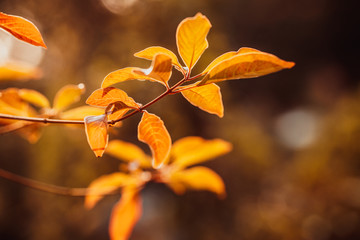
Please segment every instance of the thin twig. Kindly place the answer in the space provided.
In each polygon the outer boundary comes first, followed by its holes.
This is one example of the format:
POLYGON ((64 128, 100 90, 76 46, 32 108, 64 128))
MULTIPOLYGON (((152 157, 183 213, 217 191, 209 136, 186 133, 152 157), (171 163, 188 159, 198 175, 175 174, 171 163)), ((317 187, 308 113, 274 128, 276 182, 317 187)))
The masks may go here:
POLYGON ((34 189, 42 191, 59 195, 82 197, 86 196, 90 194, 103 195, 101 196, 119 194, 120 192, 118 188, 114 189, 114 187, 102 188, 101 189, 97 188, 73 188, 65 187, 49 184, 31 179, 15 174, 0 168, 0 177, 34 189))
POLYGON ((0 118, 7 119, 23 121, 27 121, 43 123, 45 124, 48 123, 67 124, 84 124, 84 121, 80 120, 74 120, 56 119, 46 118, 32 117, 20 116, 5 114, 1 114, 0 112, 0 118))
MULTIPOLYGON (((114 189, 114 187, 108 188, 97 189, 85 188, 71 188, 65 187, 49 184, 20 176, 0 168, 0 177, 23 185, 31 188, 46 192, 60 195, 71 196, 86 196, 90 194, 103 195, 111 195, 119 193, 118 188, 114 189)), ((164 92, 146 104, 118 119, 109 121, 107 122, 111 125, 128 118, 137 113, 141 112, 145 109, 158 101, 167 95, 177 93, 173 91, 179 86, 190 79, 192 80, 201 75, 195 76, 191 78, 187 74, 186 76, 164 92)), ((68 124, 84 124, 84 121, 80 120, 69 120, 59 119, 43 118, 31 117, 17 116, 5 114, 0 114, 0 118, 7 119, 23 121, 37 122, 47 124, 47 123, 68 124)))

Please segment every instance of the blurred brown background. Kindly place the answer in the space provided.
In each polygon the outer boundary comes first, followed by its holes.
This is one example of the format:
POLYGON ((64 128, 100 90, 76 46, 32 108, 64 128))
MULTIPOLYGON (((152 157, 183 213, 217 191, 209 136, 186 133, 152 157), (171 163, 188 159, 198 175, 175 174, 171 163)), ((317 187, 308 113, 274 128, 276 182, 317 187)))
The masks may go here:
MULTIPOLYGON (((85 83, 87 90, 81 102, 94 90, 98 88, 106 73, 128 66, 148 67, 150 62, 133 57, 134 53, 150 46, 159 45, 176 51, 175 38, 176 27, 181 20, 201 12, 208 17, 213 26, 208 37, 209 45, 193 73, 199 72, 219 54, 246 46, 272 53, 283 59, 297 62, 293 69, 255 79, 221 82, 225 111, 224 119, 203 112, 186 102, 181 95, 167 97, 148 109, 163 119, 174 141, 184 136, 197 135, 206 138, 222 138, 233 143, 234 149, 231 153, 206 164, 222 176, 226 184, 228 196, 224 201, 207 192, 190 192, 178 197, 163 185, 150 184, 142 194, 144 202, 144 213, 130 239, 165 240, 186 240, 240 239, 249 240, 296 239, 317 240, 360 239, 360 103, 358 59, 359 51, 359 18, 357 1, 315 0, 292 1, 286 0, 94 0, 0 0, 0 11, 25 17, 38 26, 48 47, 46 51, 9 38, 6 33, 0 32, 0 58, 22 62, 41 69, 44 75, 38 80, 21 81, 0 81, 0 88, 15 87, 36 89, 52 99, 59 88, 68 83, 85 83)), ((84 210, 82 198, 59 196, 33 190, 0 178, 0 239, 29 239, 34 240, 53 239, 108 239, 107 229, 111 208, 119 196, 107 197, 91 211, 84 210)), ((44 129, 41 139, 33 146, 16 134, 0 135, 0 167, 18 174, 49 183, 72 187, 84 187, 97 177, 117 170, 119 161, 108 156, 97 160, 87 145, 83 130, 51 125, 44 129)), ((144 103, 163 91, 159 84, 134 81, 117 85, 137 101, 144 103)), ((136 127, 140 117, 136 116, 125 121, 123 127, 111 137, 136 143, 148 152, 147 146, 136 140, 136 127)))

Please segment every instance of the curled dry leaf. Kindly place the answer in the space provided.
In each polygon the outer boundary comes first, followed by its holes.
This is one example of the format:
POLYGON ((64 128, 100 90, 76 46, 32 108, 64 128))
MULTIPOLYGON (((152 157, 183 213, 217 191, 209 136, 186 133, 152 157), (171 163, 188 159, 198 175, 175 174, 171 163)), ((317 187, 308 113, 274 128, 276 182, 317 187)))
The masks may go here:
POLYGON ((182 95, 193 105, 209 113, 218 115, 220 118, 223 117, 223 113, 224 111, 220 89, 216 84, 210 84, 202 86, 193 88, 187 90, 181 91, 182 95))
POLYGON ((131 233, 133 228, 140 217, 142 213, 142 205, 141 200, 139 194, 137 190, 133 188, 124 188, 122 192, 122 196, 119 202, 113 207, 110 219, 109 229, 110 239, 113 240, 125 240, 129 239, 131 233))
POLYGON ((44 95, 37 91, 29 89, 20 89, 19 91, 19 95, 23 100, 32 104, 39 107, 44 108, 49 108, 50 106, 50 104, 48 100, 44 95))
POLYGON ((53 108, 59 112, 65 109, 70 105, 74 103, 79 101, 81 97, 85 90, 85 87, 83 83, 76 85, 70 84, 63 87, 56 93, 53 104, 53 108))
POLYGON ((211 23, 205 16, 198 12, 194 17, 190 17, 183 20, 179 25, 177 29, 176 35, 176 39, 178 51, 183 61, 189 70, 189 73, 193 67, 208 46, 208 43, 206 38, 209 31, 211 27, 211 23))
POLYGON ((167 55, 171 58, 172 62, 172 63, 176 68, 177 69, 181 71, 182 67, 178 60, 177 56, 171 51, 163 47, 157 46, 153 46, 145 49, 134 54, 134 56, 145 59, 149 60, 153 60, 155 56, 156 55, 160 53, 167 55))
POLYGON ((219 175, 210 169, 206 167, 195 167, 184 170, 176 171, 170 177, 168 185, 173 189, 175 193, 179 194, 183 194, 186 189, 199 190, 205 190, 213 192, 217 194, 221 198, 225 197, 225 186, 223 181, 219 175))
POLYGON ((138 139, 143 142, 149 145, 152 153, 153 159, 152 164, 154 168, 160 168, 166 161, 170 151, 171 145, 171 139, 169 134, 162 120, 157 116, 144 111, 142 118, 138 126, 138 139))
POLYGON ((145 76, 149 77, 162 84, 169 88, 168 84, 168 80, 170 79, 172 72, 172 59, 167 54, 159 53, 154 56, 151 66, 147 69, 137 69, 133 70, 134 73, 145 76))
POLYGON ((232 147, 230 143, 220 139, 206 140, 200 137, 190 136, 191 137, 186 137, 179 140, 174 143, 172 148, 171 153, 172 164, 177 166, 179 168, 184 168, 191 165, 198 164, 211 159, 227 153, 231 151, 232 147))
POLYGON ((136 179, 130 175, 118 172, 114 173, 102 176, 96 179, 90 183, 88 193, 85 198, 85 207, 89 209, 93 208, 96 204, 96 203, 102 199, 104 194, 114 191, 115 189, 136 183, 136 179))
POLYGON ((142 150, 142 149, 135 145, 131 143, 126 142, 119 140, 113 140, 109 142, 109 143, 105 153, 106 153, 121 160, 128 162, 136 162, 140 165, 138 166, 144 167, 146 168, 151 166, 151 160, 142 150))
POLYGON ((107 116, 108 115, 104 114, 103 115, 95 116, 88 116, 84 118, 85 130, 88 142, 93 152, 95 153, 96 157, 101 157, 103 154, 108 143, 108 131, 107 116))
POLYGON ((280 59, 274 55, 262 52, 248 52, 246 53, 241 53, 217 63, 214 67, 213 66, 201 81, 200 81, 198 85, 203 85, 216 82, 227 80, 246 78, 252 78, 257 77, 276 72, 285 68, 290 68, 294 66, 294 62, 288 62, 280 59))
POLYGON ((15 37, 21 40, 36 46, 40 46, 46 48, 46 46, 40 33, 36 26, 32 23, 24 18, 18 16, 10 15, 0 12, 0 27, 2 28, 11 34, 15 37))

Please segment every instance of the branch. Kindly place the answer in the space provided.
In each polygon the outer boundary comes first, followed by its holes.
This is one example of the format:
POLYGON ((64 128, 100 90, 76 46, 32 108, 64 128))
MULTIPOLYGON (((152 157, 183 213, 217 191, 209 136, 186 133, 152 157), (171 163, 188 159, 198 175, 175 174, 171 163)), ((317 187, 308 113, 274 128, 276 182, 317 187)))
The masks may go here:
POLYGON ((59 195, 82 197, 86 196, 92 193, 96 192, 96 195, 114 195, 120 193, 118 188, 114 189, 114 187, 105 188, 101 189, 87 188, 71 188, 65 187, 49 184, 23 177, 0 168, 0 177, 25 186, 38 190, 59 195))
MULTIPOLYGON (((20 116, 5 114, 0 113, 0 118, 7 119, 23 121, 37 122, 47 124, 47 123, 60 124, 84 124, 84 120, 74 120, 58 119, 46 118, 32 117, 20 116)), ((111 125, 121 121, 128 118, 137 113, 140 112, 158 101, 167 95, 174 93, 178 93, 173 91, 174 89, 182 84, 187 81, 192 80, 202 75, 200 74, 193 77, 186 77, 175 84, 160 95, 138 109, 133 111, 122 117, 118 119, 109 121, 107 123, 111 125)))
POLYGON ((68 124, 84 124, 84 121, 80 120, 70 120, 58 119, 44 118, 32 117, 20 116, 5 114, 0 113, 0 118, 6 119, 17 120, 26 121, 43 123, 45 124, 49 123, 68 124))

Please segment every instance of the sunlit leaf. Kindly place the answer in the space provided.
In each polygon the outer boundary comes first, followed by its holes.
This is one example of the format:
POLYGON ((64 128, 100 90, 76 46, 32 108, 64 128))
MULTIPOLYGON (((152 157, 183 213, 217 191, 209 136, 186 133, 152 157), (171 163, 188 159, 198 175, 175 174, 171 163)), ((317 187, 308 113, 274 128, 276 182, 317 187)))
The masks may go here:
POLYGON ((39 107, 44 108, 49 108, 50 106, 50 104, 48 100, 44 95, 37 91, 29 89, 20 89, 19 92, 19 96, 24 100, 39 107))
POLYGON ((219 87, 215 84, 210 84, 198 87, 187 90, 181 92, 184 97, 192 104, 209 113, 215 114, 219 116, 219 117, 223 117, 223 112, 224 112, 221 93, 219 87))
POLYGON ((153 46, 145 49, 134 54, 134 56, 145 59, 149 60, 153 60, 153 59, 155 55, 160 53, 168 55, 171 59, 172 60, 172 64, 179 70, 183 69, 182 68, 181 64, 180 64, 176 55, 171 51, 163 47, 157 46, 153 46))
POLYGON ((188 166, 201 163, 227 153, 232 150, 232 145, 228 142, 221 139, 206 140, 200 137, 190 136, 192 137, 186 137, 179 140, 174 143, 171 152, 171 158, 174 164, 180 168, 184 168, 188 166))
POLYGON ((103 88, 95 90, 88 98, 86 101, 87 104, 95 106, 107 107, 110 104, 116 102, 122 102, 128 106, 131 107, 138 107, 138 105, 132 98, 127 95, 127 93, 122 90, 112 87, 106 87, 108 88, 103 88))
MULTIPOLYGON (((116 102, 112 103, 107 107, 106 112, 108 115, 108 120, 117 120, 124 116, 130 109, 136 109, 139 107, 137 106, 130 106, 121 101, 116 102)), ((117 125, 121 123, 120 121, 115 124, 116 125, 117 125)))
POLYGON ((181 194, 184 189, 201 190, 205 190, 210 191, 216 193, 220 197, 225 197, 225 186, 220 176, 216 173, 210 169, 205 167, 195 167, 183 170, 174 172, 170 178, 171 185, 169 185, 176 193, 181 194))
POLYGON ((206 68, 203 72, 203 74, 206 74, 209 70, 222 61, 223 61, 230 58, 234 56, 242 53, 255 52, 260 52, 260 51, 255 49, 246 47, 241 47, 237 52, 233 51, 228 52, 221 55, 212 61, 206 68))
POLYGON ((148 144, 151 150, 153 158, 152 164, 154 168, 160 168, 167 159, 170 151, 171 145, 171 139, 169 134, 162 120, 157 116, 144 111, 142 118, 138 126, 138 138, 139 140, 148 144))
POLYGON ((104 194, 111 192, 118 188, 128 185, 133 184, 137 181, 130 175, 118 172, 117 173, 107 174, 109 175, 104 175, 92 181, 88 187, 89 189, 88 195, 86 195, 85 199, 85 203, 84 203, 86 208, 90 209, 94 207, 98 201, 102 199, 104 194))
POLYGON ((156 81, 156 79, 154 79, 148 76, 135 73, 134 70, 141 70, 141 68, 129 67, 121 69, 112 72, 107 75, 104 79, 102 83, 101 87, 104 88, 108 87, 114 84, 130 80, 145 80, 156 81))
POLYGON ((144 69, 134 70, 134 73, 141 75, 150 77, 151 78, 156 80, 164 85, 168 88, 168 80, 170 79, 172 72, 172 60, 169 56, 165 54, 160 53, 155 55, 151 65, 148 69, 144 69))
POLYGON ((99 115, 104 114, 104 109, 90 106, 81 106, 76 108, 75 108, 62 112, 61 112, 59 117, 62 119, 79 120, 81 120, 85 118, 87 116, 95 115, 99 115))
POLYGON ((21 40, 36 46, 40 46, 46 48, 46 46, 39 31, 35 25, 29 21, 21 17, 17 16, 10 15, 0 12, 0 27, 12 34, 15 37, 21 40))
POLYGON ((0 67, 0 81, 5 80, 23 80, 36 79, 40 78, 42 74, 40 69, 18 63, 8 63, 1 66, 0 67))
POLYGON ((187 18, 182 21, 179 25, 177 29, 176 35, 176 39, 178 51, 183 61, 190 71, 208 46, 208 43, 206 38, 209 31, 211 27, 211 23, 205 16, 198 12, 194 17, 187 18))
POLYGON ((294 62, 286 62, 271 54, 266 53, 262 52, 249 52, 247 53, 238 54, 230 58, 220 62, 212 68, 209 71, 198 85, 201 85, 228 80, 246 78, 252 78, 269 74, 281 70, 285 68, 290 68, 294 66, 294 62))
POLYGON ((61 111, 65 109, 70 105, 74 103, 79 101, 82 94, 84 93, 85 89, 84 84, 82 84, 74 85, 70 84, 63 87, 56 93, 53 104, 53 108, 57 110, 57 111, 61 111))
POLYGON ((94 116, 88 116, 84 118, 85 128, 85 130, 88 142, 93 152, 95 153, 96 157, 101 157, 103 154, 108 143, 108 132, 107 115, 103 114, 104 115, 94 116))
POLYGON ((109 228, 110 240, 128 240, 131 234, 133 228, 136 223, 139 219, 142 213, 142 205, 141 200, 139 194, 135 189, 129 188, 124 188, 120 201, 113 207, 110 220, 109 228))
POLYGON ((120 140, 113 140, 109 142, 109 143, 105 153, 106 153, 121 160, 128 162, 136 162, 142 167, 150 167, 151 165, 151 161, 150 157, 145 154, 139 147, 131 143, 122 141, 120 140))
POLYGON ((6 114, 21 116, 31 116, 34 111, 29 105, 27 102, 23 101, 19 95, 19 89, 15 88, 9 88, 0 91, 0 112, 6 114))

